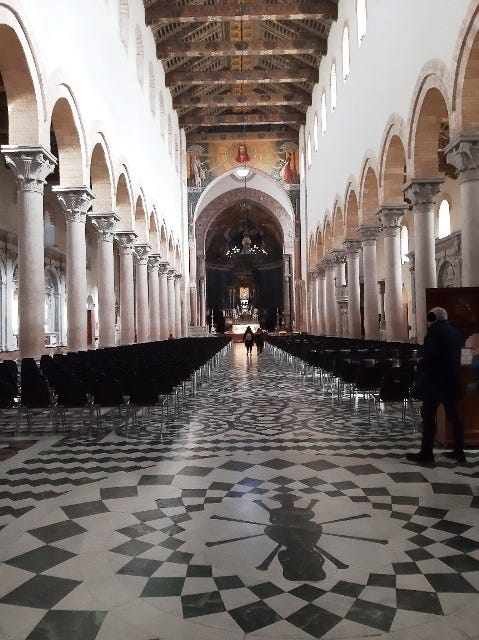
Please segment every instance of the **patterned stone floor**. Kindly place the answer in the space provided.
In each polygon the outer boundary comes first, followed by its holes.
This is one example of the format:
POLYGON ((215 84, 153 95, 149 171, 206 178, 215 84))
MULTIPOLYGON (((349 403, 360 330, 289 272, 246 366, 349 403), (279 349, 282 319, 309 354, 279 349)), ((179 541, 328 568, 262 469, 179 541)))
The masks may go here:
POLYGON ((18 439, 8 438, 9 416, 2 416, 0 503, 0 640, 214 640, 323 638, 327 640, 357 638, 477 640, 479 631, 479 454, 469 451, 467 464, 455 466, 438 454, 435 468, 416 467, 404 461, 406 451, 416 450, 418 438, 409 420, 403 423, 395 410, 368 425, 366 401, 360 400, 349 407, 349 398, 339 400, 269 351, 247 358, 242 344, 227 349, 208 383, 160 428, 159 415, 140 416, 137 429, 127 429, 117 415, 105 416, 103 431, 89 435, 73 417, 71 434, 53 435, 35 431, 18 439))

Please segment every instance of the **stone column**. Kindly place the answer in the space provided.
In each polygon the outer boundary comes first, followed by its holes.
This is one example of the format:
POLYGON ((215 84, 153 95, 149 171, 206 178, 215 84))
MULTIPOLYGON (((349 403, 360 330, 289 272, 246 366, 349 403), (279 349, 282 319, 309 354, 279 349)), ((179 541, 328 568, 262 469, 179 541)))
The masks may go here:
POLYGON ((167 279, 167 275, 169 268, 169 262, 161 262, 159 265, 159 297, 160 331, 160 340, 165 340, 169 337, 168 310, 168 300, 167 279))
POLYGON ((336 336, 336 309, 337 305, 336 302, 334 266, 334 261, 332 257, 328 257, 323 260, 323 264, 325 269, 325 290, 326 295, 325 297, 326 307, 325 312, 326 324, 325 328, 326 330, 325 334, 329 336, 336 336))
POLYGON ((344 244, 347 255, 347 286, 348 308, 348 335, 352 338, 361 338, 360 298, 359 265, 359 260, 361 245, 361 241, 354 239, 345 239, 344 244))
POLYGON ((459 173, 460 196, 462 217, 461 224, 462 252, 462 287, 479 286, 479 226, 478 222, 479 216, 479 134, 473 135, 461 135, 446 147, 447 162, 453 165, 459 173))
POLYGON ((160 340, 160 306, 159 299, 159 269, 161 258, 160 254, 149 254, 148 259, 149 287, 149 313, 150 341, 156 341, 160 340))
POLYGON ((182 329, 181 312, 181 283, 182 275, 176 272, 175 277, 174 285, 175 299, 175 330, 174 335, 178 338, 182 337, 183 333, 182 329))
POLYGON ((385 305, 386 337, 387 341, 402 341, 406 340, 402 303, 402 284, 400 238, 401 223, 404 215, 408 209, 407 205, 394 205, 392 206, 384 206, 379 210, 378 215, 383 227, 384 239, 385 273, 385 305))
POLYGON ((411 300, 411 312, 410 319, 411 331, 411 335, 417 342, 416 316, 417 318, 416 309, 415 282, 415 255, 413 251, 407 254, 409 261, 408 269, 410 274, 411 300))
POLYGON ((346 288, 346 251, 341 249, 336 249, 331 252, 335 266, 335 275, 334 279, 335 283, 335 298, 336 336, 343 337, 343 328, 344 302, 347 303, 346 288), (339 299, 341 299, 342 305, 339 304, 339 299))
POLYGON ((147 243, 139 243, 135 245, 136 265, 136 326, 137 342, 148 342, 150 330, 149 323, 149 307, 148 284, 148 257, 151 250, 151 245, 147 243))
POLYGON ((45 349, 45 295, 44 250, 43 195, 47 176, 52 173, 56 164, 56 158, 41 146, 21 146, 5 145, 0 148, 7 164, 15 174, 17 188, 18 279, 19 346, 20 357, 38 357, 45 349))
POLYGON ((413 204, 414 222, 414 249, 416 258, 415 271, 416 324, 418 342, 422 343, 427 330, 426 309, 426 288, 433 288, 437 286, 435 254, 434 211, 435 197, 439 192, 444 179, 413 179, 405 186, 404 191, 406 198, 413 204))
POLYGON ((113 242, 115 235, 115 228, 119 218, 115 213, 92 213, 88 216, 97 232, 98 254, 98 311, 99 333, 99 347, 115 346, 115 306, 113 242))
POLYGON ((167 273, 168 306, 168 333, 175 336, 176 327, 175 310, 175 292, 174 288, 175 276, 176 273, 174 269, 169 269, 167 273))
POLYGON ((197 276, 196 253, 196 245, 194 239, 190 239, 189 244, 189 266, 190 274, 189 283, 190 281, 189 290, 190 322, 191 326, 198 326, 198 307, 197 284, 197 276))
POLYGON ((199 320, 200 326, 206 326, 206 258, 204 254, 198 256, 198 283, 199 305, 199 320))
POLYGON ((318 325, 318 331, 319 335, 326 335, 326 273, 323 265, 318 265, 317 270, 317 278, 316 285, 317 283, 318 325))
POLYGON ((291 289, 292 279, 290 257, 289 255, 283 254, 283 310, 284 326, 287 328, 292 326, 291 307, 291 289))
POLYGON ((377 281, 377 265, 376 242, 377 237, 381 230, 381 224, 369 224, 358 227, 358 234, 362 243, 363 261, 363 295, 365 339, 376 340, 379 338, 378 298, 377 281))
POLYGON ((120 277, 120 338, 121 344, 131 344, 135 342, 135 311, 134 288, 134 258, 133 258, 135 242, 137 238, 137 234, 132 231, 119 231, 115 235, 119 247, 120 277))
POLYGON ((52 188, 64 212, 66 219, 66 288, 67 310, 67 345, 69 351, 87 350, 87 310, 86 243, 85 235, 86 215, 94 196, 91 190, 84 186, 76 187, 65 187, 57 186, 52 188))
POLYGON ((317 273, 316 269, 312 269, 309 274, 310 278, 310 289, 311 311, 311 332, 314 336, 318 334, 318 309, 317 302, 318 304, 317 289, 317 273))

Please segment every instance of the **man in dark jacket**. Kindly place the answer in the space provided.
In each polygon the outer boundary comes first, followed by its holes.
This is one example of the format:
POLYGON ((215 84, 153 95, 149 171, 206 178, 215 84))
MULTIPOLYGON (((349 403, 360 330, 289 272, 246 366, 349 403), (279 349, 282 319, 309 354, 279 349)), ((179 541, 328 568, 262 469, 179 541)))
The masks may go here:
POLYGON ((407 460, 421 464, 434 464, 434 457, 433 450, 436 432, 436 412, 441 403, 444 407, 446 416, 453 425, 454 445, 453 451, 443 454, 448 458, 460 462, 465 462, 463 425, 458 410, 458 403, 460 395, 460 369, 461 349, 463 342, 461 334, 450 324, 446 310, 440 307, 432 308, 427 315, 428 331, 424 339, 423 356, 419 368, 419 375, 422 379, 422 387, 421 398, 423 402, 421 411, 423 427, 421 449, 417 454, 407 454, 407 460))

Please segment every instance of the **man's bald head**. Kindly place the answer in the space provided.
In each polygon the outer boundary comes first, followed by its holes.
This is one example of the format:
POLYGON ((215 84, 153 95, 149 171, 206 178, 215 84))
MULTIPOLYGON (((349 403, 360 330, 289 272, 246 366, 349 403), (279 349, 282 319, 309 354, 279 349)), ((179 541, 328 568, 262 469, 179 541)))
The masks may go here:
POLYGON ((434 307, 428 312, 427 316, 427 320, 429 324, 439 321, 443 321, 448 320, 448 315, 447 311, 443 308, 439 307, 434 307))

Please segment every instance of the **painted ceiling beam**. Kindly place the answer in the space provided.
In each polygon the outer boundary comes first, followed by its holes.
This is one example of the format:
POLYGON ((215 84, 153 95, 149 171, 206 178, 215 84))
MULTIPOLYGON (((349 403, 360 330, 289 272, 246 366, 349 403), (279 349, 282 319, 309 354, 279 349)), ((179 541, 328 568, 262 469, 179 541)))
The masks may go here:
POLYGON ((219 3, 214 5, 196 5, 176 6, 169 0, 158 0, 145 8, 145 15, 146 23, 152 26, 173 23, 187 23, 221 21, 230 22, 245 20, 312 20, 337 19, 338 8, 337 3, 332 0, 309 0, 301 1, 287 0, 278 4, 265 4, 264 0, 248 0, 242 3, 237 0, 223 0, 219 3))

